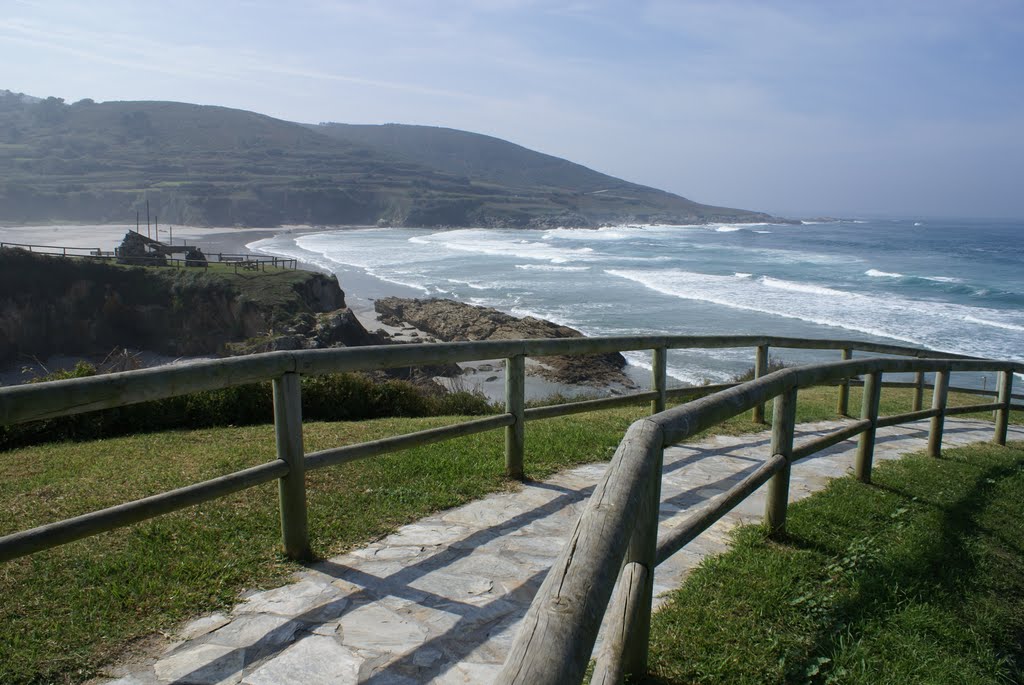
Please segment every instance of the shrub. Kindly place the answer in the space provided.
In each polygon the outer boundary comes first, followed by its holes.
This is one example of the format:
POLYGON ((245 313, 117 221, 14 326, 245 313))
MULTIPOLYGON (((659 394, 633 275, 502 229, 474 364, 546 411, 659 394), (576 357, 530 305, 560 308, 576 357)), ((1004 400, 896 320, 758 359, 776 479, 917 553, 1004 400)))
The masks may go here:
MULTIPOLYGON (((755 368, 752 366, 745 371, 730 378, 728 382, 735 383, 742 383, 755 379, 755 368)), ((767 368, 764 372, 764 375, 786 368, 786 364, 780 359, 773 357, 769 357, 767 368)))
MULTIPOLYGON (((232 425, 237 426, 271 422, 273 418, 272 382, 230 387, 104 410, 8 426, 0 427, 0 450, 47 442, 66 440, 88 440, 135 433, 232 425)), ((322 421, 360 420, 393 416, 408 417, 447 415, 485 415, 496 411, 481 393, 462 391, 445 394, 434 394, 410 382, 399 380, 378 381, 359 373, 342 373, 302 378, 303 416, 305 420, 322 421)), ((29 382, 40 382, 97 375, 97 369, 81 361, 74 369, 56 372, 29 382)))

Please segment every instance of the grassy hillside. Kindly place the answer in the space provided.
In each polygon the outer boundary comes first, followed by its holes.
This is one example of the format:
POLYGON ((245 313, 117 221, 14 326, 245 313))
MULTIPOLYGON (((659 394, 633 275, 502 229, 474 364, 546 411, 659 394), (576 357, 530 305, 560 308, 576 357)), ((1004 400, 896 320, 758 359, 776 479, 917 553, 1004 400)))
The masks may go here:
POLYGON ((466 226, 588 225, 631 220, 677 222, 716 220, 756 220, 764 215, 703 206, 665 192, 632 184, 486 136, 421 127, 310 127, 241 110, 170 102, 93 102, 87 99, 70 105, 57 98, 34 101, 0 90, 0 221, 128 221, 149 202, 151 209, 165 224, 275 226, 285 223, 432 226, 466 226))
POLYGON ((758 218, 754 212, 699 204, 682 197, 606 175, 567 160, 534 151, 494 137, 447 128, 392 124, 376 126, 327 123, 313 128, 340 140, 373 148, 398 158, 470 179, 474 182, 517 188, 522 196, 540 198, 546 196, 583 214, 601 215, 614 212, 616 207, 629 206, 638 218, 655 219, 660 215, 682 218, 691 216, 694 221, 750 221, 758 218))

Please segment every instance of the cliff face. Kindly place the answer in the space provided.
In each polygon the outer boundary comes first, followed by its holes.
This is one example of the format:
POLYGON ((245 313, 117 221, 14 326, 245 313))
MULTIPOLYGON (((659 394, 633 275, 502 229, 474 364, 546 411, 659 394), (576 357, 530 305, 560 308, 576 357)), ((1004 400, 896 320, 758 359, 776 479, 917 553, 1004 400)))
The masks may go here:
POLYGON ((219 354, 229 342, 273 335, 301 316, 313 318, 331 311, 337 341, 364 342, 370 336, 352 316, 337 316, 345 308, 344 294, 333 277, 301 271, 271 273, 248 277, 209 273, 201 269, 119 267, 110 264, 39 256, 18 250, 0 249, 0 362, 8 363, 28 357, 44 357, 54 354, 103 354, 118 346, 145 349, 169 355, 219 354))

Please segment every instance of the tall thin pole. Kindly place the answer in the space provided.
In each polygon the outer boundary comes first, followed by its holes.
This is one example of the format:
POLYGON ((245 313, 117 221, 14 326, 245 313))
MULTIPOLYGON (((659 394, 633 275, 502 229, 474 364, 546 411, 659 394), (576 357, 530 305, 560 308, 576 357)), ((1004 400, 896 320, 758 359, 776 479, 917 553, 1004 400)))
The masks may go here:
POLYGON ((150 225, 150 204, 148 198, 146 202, 147 212, 147 238, 151 238, 150 225))
POLYGON ((137 209, 136 224, 136 233, 139 233, 140 229, 140 213, 137 209))

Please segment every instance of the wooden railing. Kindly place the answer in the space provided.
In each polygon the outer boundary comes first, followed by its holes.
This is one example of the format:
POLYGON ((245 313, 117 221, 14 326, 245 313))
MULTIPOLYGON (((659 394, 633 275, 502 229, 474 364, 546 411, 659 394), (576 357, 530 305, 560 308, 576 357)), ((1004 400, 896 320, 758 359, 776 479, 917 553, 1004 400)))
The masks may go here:
MULTIPOLYGON (((278 480, 283 546, 291 559, 309 558, 304 472, 430 443, 501 428, 505 430, 505 470, 509 477, 523 478, 525 422, 650 400, 655 419, 675 428, 667 434, 678 440, 694 431, 679 429, 678 409, 662 415, 668 398, 691 398, 717 391, 713 405, 727 407, 699 417, 704 426, 708 416, 726 417, 747 409, 763 418, 763 403, 778 393, 782 380, 820 371, 788 371, 734 388, 728 385, 669 389, 665 367, 669 349, 754 347, 758 377, 763 375, 769 347, 842 351, 844 359, 856 351, 923 358, 955 357, 916 348, 843 340, 818 340, 757 336, 636 336, 394 345, 271 353, 44 383, 0 388, 0 426, 75 414, 262 381, 272 380, 277 458, 271 462, 164 493, 0 537, 0 562, 5 561, 217 498, 273 480, 278 480), (506 400, 504 413, 438 428, 310 453, 303 451, 300 376, 504 358, 506 369, 506 400), (653 350, 652 390, 627 395, 527 409, 524 397, 526 357, 592 354, 646 349, 653 350), (736 409, 738 400, 722 400, 741 396, 744 409, 736 409)), ((920 372, 937 371, 944 398, 950 369, 1004 369, 1020 367, 992 362, 892 360, 817 367, 831 370, 818 381, 836 382, 878 369, 920 372)), ((993 409, 1010 405, 1008 380, 996 402, 973 407, 993 409)), ((617 457, 610 474, 626 463, 634 464, 636 457, 617 457)), ((637 429, 631 429, 623 445, 634 444, 637 429)), ((955 412, 942 408, 932 421, 955 412)), ((841 404, 848 387, 840 384, 841 404)), ((697 406, 713 406, 701 399, 697 406)))
MULTIPOLYGON (((607 614, 606 636, 590 683, 621 683, 626 676, 646 673, 654 569, 767 482, 765 526, 776 533, 785 529, 791 464, 839 442, 859 435, 855 464, 856 478, 870 483, 877 428, 930 418, 928 454, 939 457, 945 416, 984 411, 995 411, 994 443, 1005 444, 1010 410, 1022 408, 1012 404, 1012 373, 1024 371, 1024 364, 986 360, 878 359, 843 361, 781 370, 635 422, 626 434, 561 553, 545 579, 523 621, 497 682, 501 685, 564 685, 583 681, 600 627, 607 614), (663 537, 658 537, 661 473, 664 448, 743 412, 758 409, 774 399, 770 450, 764 463, 741 482, 713 500, 663 537), (845 393, 848 378, 865 376, 860 418, 835 431, 799 445, 793 444, 798 390, 837 382, 845 393), (919 383, 926 372, 935 373, 931 408, 885 417, 878 416, 883 373, 914 373, 919 383), (995 401, 951 408, 947 404, 951 372, 998 372, 999 384, 995 401)), ((840 407, 849 399, 840 395, 840 407)))
POLYGON ((208 268, 210 264, 219 263, 232 266, 236 274, 240 269, 244 271, 265 271, 269 268, 294 270, 298 269, 298 259, 233 253, 212 253, 204 255, 207 262, 181 257, 174 257, 166 254, 154 253, 149 256, 128 256, 119 254, 115 251, 104 251, 98 248, 76 247, 0 242, 0 248, 15 248, 42 255, 108 261, 116 261, 123 264, 149 266, 154 264, 193 268, 195 267, 208 268))

